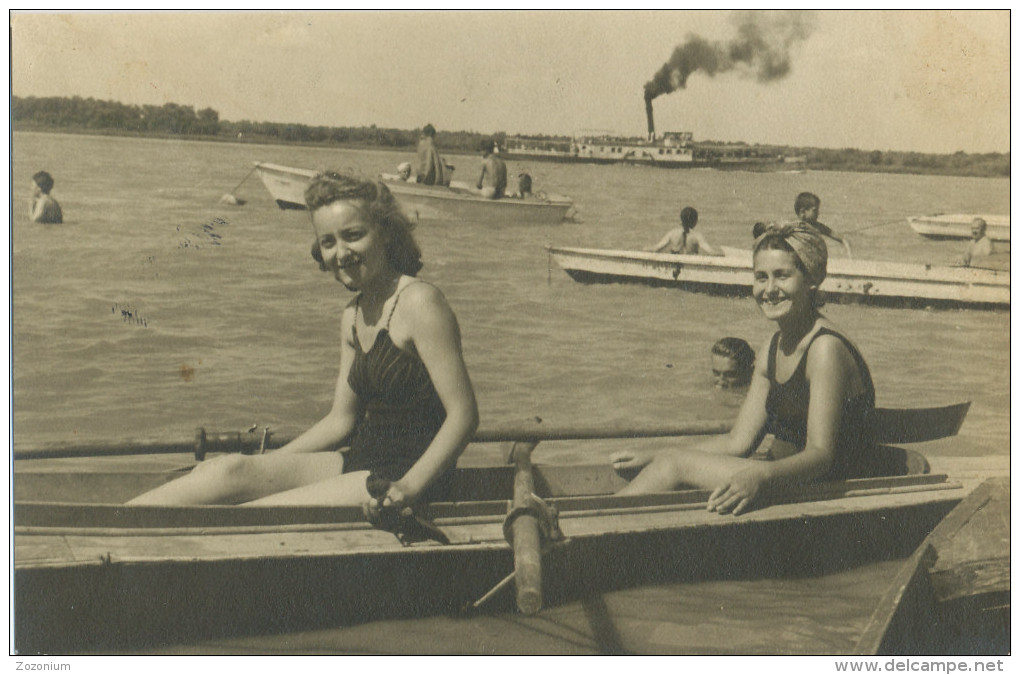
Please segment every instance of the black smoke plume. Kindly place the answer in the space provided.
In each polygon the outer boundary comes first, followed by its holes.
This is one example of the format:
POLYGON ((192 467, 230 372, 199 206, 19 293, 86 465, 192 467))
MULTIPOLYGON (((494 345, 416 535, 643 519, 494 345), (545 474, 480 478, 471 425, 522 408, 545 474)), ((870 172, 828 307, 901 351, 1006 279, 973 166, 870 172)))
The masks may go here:
POLYGON ((688 77, 697 70, 710 76, 735 70, 754 75, 762 83, 782 78, 791 71, 791 47, 807 39, 814 30, 815 20, 814 13, 794 10, 780 11, 746 11, 735 12, 733 19, 737 29, 737 37, 727 42, 712 42, 695 35, 689 35, 684 43, 676 47, 671 57, 645 86, 646 108, 650 111, 650 102, 657 97, 685 87, 688 77))

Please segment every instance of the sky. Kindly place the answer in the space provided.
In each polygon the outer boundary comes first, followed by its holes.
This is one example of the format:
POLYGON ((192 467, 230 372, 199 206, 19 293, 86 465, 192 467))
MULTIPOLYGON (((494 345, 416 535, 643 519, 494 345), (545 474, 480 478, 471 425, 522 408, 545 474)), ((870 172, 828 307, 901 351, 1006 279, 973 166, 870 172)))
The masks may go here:
MULTIPOLYGON (((96 12, 11 12, 11 89, 14 96, 81 96, 139 105, 173 103, 217 110, 221 119, 416 129, 429 122, 441 130, 518 134, 581 134, 594 129, 628 136, 646 134, 644 87, 680 47, 697 38, 724 51, 740 37, 737 21, 748 17, 732 11, 388 11, 332 12, 232 11, 96 12)), ((958 11, 817 11, 796 17, 802 30, 793 40, 781 31, 787 14, 767 11, 751 18, 767 26, 766 43, 786 50, 789 72, 765 82, 752 67, 694 68, 683 87, 653 100, 656 131, 691 131, 696 139, 815 147, 927 152, 1009 152, 1010 18, 1008 10, 958 11)))

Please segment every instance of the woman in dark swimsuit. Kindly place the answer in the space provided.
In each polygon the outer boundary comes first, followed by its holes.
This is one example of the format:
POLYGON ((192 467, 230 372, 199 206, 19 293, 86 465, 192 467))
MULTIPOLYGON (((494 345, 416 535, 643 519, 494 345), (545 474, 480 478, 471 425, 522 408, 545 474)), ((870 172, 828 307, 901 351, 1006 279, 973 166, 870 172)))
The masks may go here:
POLYGON ((313 253, 321 268, 358 295, 345 308, 340 321, 342 338, 340 369, 332 408, 324 418, 281 449, 258 456, 228 455, 198 465, 190 474, 133 499, 133 504, 293 504, 360 505, 369 513, 378 512, 379 505, 396 507, 441 496, 444 482, 478 425, 477 404, 463 358, 458 323, 440 290, 415 278, 422 265, 419 250, 410 233, 412 226, 383 184, 328 172, 315 177, 305 194, 316 236, 313 253), (390 482, 385 496, 371 498, 365 485, 370 476, 390 482), (350 445, 335 452, 346 440, 350 445))
MULTIPOLYGON (((778 331, 759 352, 769 356, 757 360, 749 389, 732 430, 701 445, 695 450, 675 450, 657 454, 622 492, 629 493, 665 491, 685 484, 712 490, 707 509, 736 515, 747 509, 765 489, 791 483, 866 475, 874 443, 868 431, 868 418, 874 408, 875 394, 868 368, 858 350, 818 310, 817 293, 826 273, 827 251, 823 239, 814 231, 801 225, 770 226, 755 240, 753 295, 765 317, 777 323, 778 331), (775 435, 773 461, 759 461, 749 458, 767 434, 775 435)), ((646 460, 635 458, 628 463, 618 463, 619 468, 634 468, 646 460)))

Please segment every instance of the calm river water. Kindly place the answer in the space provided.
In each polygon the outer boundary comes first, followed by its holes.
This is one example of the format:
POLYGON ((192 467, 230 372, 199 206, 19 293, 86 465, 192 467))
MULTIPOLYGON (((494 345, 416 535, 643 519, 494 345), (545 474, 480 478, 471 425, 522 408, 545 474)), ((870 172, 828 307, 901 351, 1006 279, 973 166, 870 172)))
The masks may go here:
MULTIPOLYGON (((131 438, 189 438, 197 426, 230 431, 265 424, 281 435, 296 435, 328 410, 338 363, 338 324, 348 291, 317 269, 307 253, 312 235, 307 213, 279 211, 254 174, 237 191, 245 206, 219 205, 258 160, 309 168, 348 167, 370 175, 389 170, 405 158, 401 153, 32 133, 14 134, 13 304, 14 428, 17 443, 88 441, 131 438), (33 224, 25 215, 30 175, 42 167, 52 172, 67 222, 60 226, 33 224)), ((643 286, 578 284, 550 262, 544 247, 553 244, 624 248, 648 245, 677 223, 680 207, 693 204, 701 213, 699 228, 712 243, 747 247, 753 221, 789 217, 795 195, 806 189, 822 196, 822 220, 843 232, 873 226, 851 237, 857 257, 935 263, 952 261, 963 244, 923 240, 908 229, 906 215, 934 212, 1009 212, 1009 180, 825 172, 759 173, 513 162, 509 170, 532 172, 536 189, 570 195, 577 205, 577 221, 551 227, 461 222, 425 222, 416 231, 427 261, 422 276, 442 288, 458 315, 484 426, 539 416, 550 423, 683 421, 733 416, 733 402, 712 393, 708 348, 724 334, 744 337, 757 347, 774 330, 749 299, 732 299, 643 286)), ((881 406, 910 406, 973 400, 971 412, 958 439, 924 448, 931 454, 1006 454, 1009 434, 1009 311, 905 310, 832 304, 824 311, 856 340, 871 365, 881 406)), ((549 444, 535 454, 538 462, 601 458, 614 446, 549 444)), ((461 180, 478 175, 479 157, 449 156, 461 180)), ((469 448, 463 462, 486 461, 487 448, 469 448)))
MULTIPOLYGON (((254 175, 236 191, 245 206, 219 205, 258 160, 308 168, 349 167, 372 176, 408 158, 400 153, 28 133, 14 134, 13 304, 14 429, 16 443, 75 442, 144 438, 188 439, 197 427, 237 431, 257 422, 282 435, 296 435, 328 410, 338 365, 339 314, 350 294, 316 267, 307 252, 313 237, 307 213, 279 211, 254 175), (56 227, 32 224, 26 214, 30 175, 43 167, 53 173, 67 223, 56 227)), ((712 244, 748 247, 752 222, 790 217, 795 194, 806 189, 822 196, 822 220, 850 235, 858 258, 947 264, 964 244, 926 241, 909 230, 905 216, 933 212, 1009 212, 1009 180, 825 172, 753 173, 509 162, 512 175, 528 169, 538 189, 570 195, 577 205, 577 219, 551 228, 459 222, 424 223, 417 232, 427 262, 422 276, 442 288, 461 321, 465 353, 486 427, 538 416, 551 423, 645 423, 724 418, 735 414, 734 402, 711 388, 709 350, 716 338, 735 334, 759 346, 774 330, 749 299, 732 299, 643 286, 578 284, 551 264, 544 247, 556 244, 619 248, 647 246, 678 221, 680 207, 693 204, 701 214, 699 227, 712 244)), ((972 400, 973 406, 959 437, 919 448, 930 455, 1004 455, 1009 453, 1010 379, 1010 312, 1004 311, 892 309, 832 304, 824 311, 856 340, 871 366, 881 406, 918 406, 972 400)), ((673 602, 688 607, 692 628, 703 616, 699 607, 766 606, 788 632, 819 631, 820 654, 852 649, 854 635, 839 635, 829 613, 864 623, 893 568, 881 564, 807 584, 825 602, 803 601, 803 585, 788 589, 779 581, 639 589, 608 598, 615 611, 673 602)), ((406 650, 419 652, 546 653, 587 651, 584 643, 486 642, 510 616, 469 624, 443 619, 357 629, 173 648, 171 652, 375 652, 389 649, 383 638, 398 629, 407 636, 406 650)), ((542 444, 534 455, 537 462, 598 461, 620 446, 606 443, 542 444)), ((750 626, 738 652, 781 653, 787 649, 780 634, 750 626)), ((461 460, 465 465, 498 462, 498 451, 490 446, 472 446, 461 460)), ((477 176, 479 157, 449 156, 461 179, 477 176)), ((568 606, 547 617, 554 624, 579 610, 568 606)))

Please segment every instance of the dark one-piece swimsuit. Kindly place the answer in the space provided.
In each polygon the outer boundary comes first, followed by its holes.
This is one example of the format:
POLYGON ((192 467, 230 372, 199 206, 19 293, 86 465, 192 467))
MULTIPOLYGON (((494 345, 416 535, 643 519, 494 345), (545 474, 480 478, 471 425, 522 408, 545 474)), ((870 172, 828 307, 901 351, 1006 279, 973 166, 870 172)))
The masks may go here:
POLYGON ((875 392, 869 369, 860 353, 848 339, 839 333, 823 327, 814 336, 802 355, 795 371, 787 381, 781 383, 776 380, 776 360, 779 332, 774 335, 769 348, 767 374, 770 384, 766 405, 767 421, 765 430, 779 440, 791 444, 799 451, 805 448, 807 436, 807 417, 810 393, 805 371, 807 355, 815 339, 822 335, 832 335, 841 340, 850 352, 859 370, 865 391, 844 400, 840 430, 837 437, 835 458, 828 472, 822 479, 831 480, 879 475, 884 472, 875 448, 872 420, 875 402, 875 392))
MULTIPOLYGON (((381 478, 391 481, 399 480, 424 453, 446 418, 446 413, 425 366, 418 356, 401 350, 392 341, 388 328, 404 286, 395 299, 384 328, 380 329, 373 346, 365 353, 360 342, 355 321, 353 331, 355 355, 347 381, 357 396, 362 408, 360 418, 350 438, 350 449, 344 453, 343 473, 366 470, 381 478)), ((442 476, 438 477, 420 497, 421 501, 434 501, 442 499, 449 484, 452 467, 442 476)), ((356 299, 355 320, 360 307, 360 296, 356 299)))

